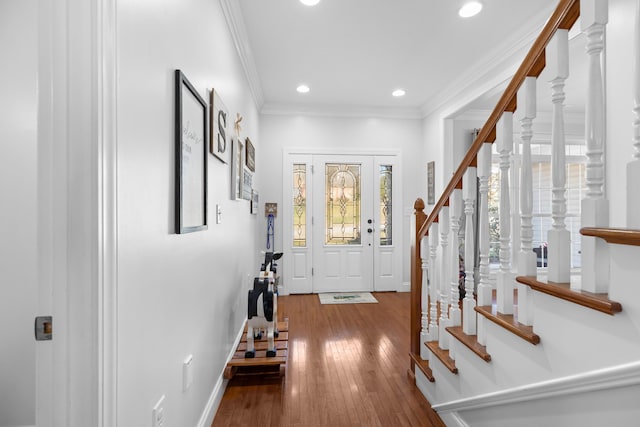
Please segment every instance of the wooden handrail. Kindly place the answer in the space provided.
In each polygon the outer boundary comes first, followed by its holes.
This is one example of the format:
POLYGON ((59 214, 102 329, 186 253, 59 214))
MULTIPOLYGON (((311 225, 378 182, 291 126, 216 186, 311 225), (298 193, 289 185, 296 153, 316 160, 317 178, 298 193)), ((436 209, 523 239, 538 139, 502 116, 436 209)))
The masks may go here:
MULTIPOLYGON (((422 199, 417 199, 414 206, 416 219, 415 228, 411 232, 411 353, 412 361, 408 376, 415 378, 416 361, 419 357, 420 349, 420 317, 422 286, 420 243, 421 238, 427 234, 431 224, 438 221, 438 216, 441 209, 449 204, 449 198, 455 188, 461 188, 463 176, 467 168, 471 166, 476 166, 478 152, 485 142, 493 143, 496 138, 496 126, 500 118, 505 111, 515 112, 517 105, 517 94, 518 90, 528 76, 538 77, 546 65, 545 49, 558 29, 570 30, 580 15, 580 0, 560 0, 554 11, 506 88, 489 117, 479 132, 433 209, 427 218, 423 210, 425 206, 422 199)), ((476 307, 476 311, 482 313, 483 308, 490 312, 492 307, 476 307)), ((534 333, 533 338, 529 337, 530 342, 536 343, 534 333)))
POLYGON ((466 169, 474 163, 478 152, 484 142, 495 142, 496 125, 504 111, 514 111, 517 104, 517 92, 527 76, 539 76, 545 66, 545 49, 553 36, 558 29, 570 29, 576 21, 580 14, 580 0, 561 0, 531 48, 482 128, 428 217, 418 232, 418 236, 427 235, 429 227, 434 221, 442 207, 446 205, 452 192, 461 182, 466 169))

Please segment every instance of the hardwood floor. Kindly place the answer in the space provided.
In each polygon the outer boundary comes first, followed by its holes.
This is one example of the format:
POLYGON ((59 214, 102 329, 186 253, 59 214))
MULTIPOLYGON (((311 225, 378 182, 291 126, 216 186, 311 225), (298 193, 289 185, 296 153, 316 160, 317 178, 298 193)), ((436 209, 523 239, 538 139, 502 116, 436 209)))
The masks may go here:
POLYGON ((285 377, 270 376, 235 377, 229 382, 212 427, 233 426, 290 426, 294 427, 331 426, 444 426, 422 395, 408 380, 406 372, 409 366, 409 293, 375 293, 378 304, 321 305, 317 295, 303 295, 283 296, 278 299, 279 318, 289 318, 289 359, 285 377))

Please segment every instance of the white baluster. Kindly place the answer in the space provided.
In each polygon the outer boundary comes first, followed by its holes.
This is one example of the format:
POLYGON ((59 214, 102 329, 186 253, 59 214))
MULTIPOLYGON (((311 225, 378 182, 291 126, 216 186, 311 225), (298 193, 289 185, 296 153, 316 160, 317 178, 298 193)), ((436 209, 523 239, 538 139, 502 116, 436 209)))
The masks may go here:
POLYGON ((465 272, 465 297, 463 301, 463 310, 464 314, 463 327, 463 332, 468 335, 476 335, 476 320, 474 292, 475 284, 474 278, 475 256, 475 236, 473 220, 473 215, 475 206, 477 186, 476 167, 469 167, 465 172, 463 178, 463 195, 465 208, 464 212, 466 216, 465 225, 465 256, 464 260, 465 272))
POLYGON ((428 270, 429 248, 429 238, 428 235, 421 238, 420 247, 422 275, 421 315, 420 351, 420 357, 424 360, 428 360, 429 354, 430 353, 424 343, 428 341, 429 337, 429 321, 428 317, 429 307, 429 289, 428 270))
POLYGON ((451 249, 450 252, 451 256, 450 260, 451 264, 450 305, 449 317, 451 326, 461 326, 461 311, 458 303, 459 299, 459 248, 458 237, 462 212, 462 191, 459 189, 454 189, 450 197, 451 228, 452 232, 452 240, 450 245, 451 249))
POLYGON ((439 336, 438 323, 438 311, 439 279, 437 261, 438 239, 439 224, 437 222, 433 222, 429 228, 430 263, 429 270, 430 277, 429 280, 429 297, 430 303, 429 326, 429 337, 428 341, 437 341, 439 336))
POLYGON ((496 142, 498 151, 500 156, 500 177, 501 181, 500 190, 499 223, 500 227, 500 247, 499 251, 500 261, 500 270, 497 276, 497 287, 496 298, 497 308, 500 313, 507 314, 513 314, 513 275, 511 271, 510 224, 511 226, 510 209, 510 201, 509 178, 510 158, 513 146, 513 113, 509 112, 504 112, 498 122, 496 130, 497 134, 496 142))
POLYGON ((633 129, 633 159, 627 164, 627 226, 631 228, 640 229, 640 199, 637 195, 637 189, 634 184, 640 182, 640 0, 636 2, 635 30, 634 37, 634 68, 633 72, 634 80, 634 85, 633 89, 634 101, 633 114, 634 112, 633 129))
MULTIPOLYGON (((581 27, 587 38, 586 51, 589 58, 588 79, 585 124, 586 150, 587 159, 586 176, 587 194, 581 205, 581 227, 609 227, 609 207, 604 195, 604 165, 603 158, 605 133, 604 129, 605 119, 601 55, 604 48, 603 36, 608 17, 608 0, 581 0, 581 27)), ((596 293, 608 292, 609 273, 609 245, 601 239, 595 237, 581 236, 582 261, 581 282, 570 287, 596 293)))
MULTIPOLYGON (((479 282, 477 292, 477 302, 479 306, 486 306, 492 304, 492 286, 490 282, 489 257, 489 231, 488 204, 488 185, 491 172, 491 156, 492 144, 488 143, 484 143, 478 152, 477 159, 479 182, 479 193, 480 199, 478 203, 479 211, 479 240, 478 244, 479 248, 479 282)), ((486 345, 486 336, 484 332, 484 323, 486 319, 482 316, 478 316, 477 340, 479 344, 486 345)))
POLYGON ((569 61, 568 30, 557 30, 547 46, 546 53, 547 67, 549 71, 552 94, 553 111, 552 126, 552 153, 551 157, 552 177, 552 228, 548 233, 548 280, 557 283, 566 283, 570 281, 570 234, 565 225, 566 209, 566 172, 565 149, 564 114, 563 105, 565 98, 564 87, 565 81, 569 74, 569 61))
MULTIPOLYGON (((519 109, 521 116, 522 159, 520 171, 520 207, 521 229, 521 243, 518 261, 518 275, 523 276, 537 276, 537 258, 532 249, 533 228, 532 223, 533 201, 533 187, 531 154, 532 124, 533 120, 536 116, 536 77, 527 77, 523 83, 518 93, 519 109)), ((532 289, 528 286, 518 283, 518 322, 527 325, 531 325, 533 321, 532 298, 532 289)))
POLYGON ((446 272, 450 271, 448 268, 450 258, 447 251, 450 231, 449 218, 449 207, 445 206, 439 212, 440 241, 441 251, 441 267, 440 271, 442 272, 439 284, 440 290, 440 310, 439 333, 439 347, 445 350, 449 348, 449 335, 445 330, 446 327, 450 326, 448 316, 448 307, 450 290, 446 272))

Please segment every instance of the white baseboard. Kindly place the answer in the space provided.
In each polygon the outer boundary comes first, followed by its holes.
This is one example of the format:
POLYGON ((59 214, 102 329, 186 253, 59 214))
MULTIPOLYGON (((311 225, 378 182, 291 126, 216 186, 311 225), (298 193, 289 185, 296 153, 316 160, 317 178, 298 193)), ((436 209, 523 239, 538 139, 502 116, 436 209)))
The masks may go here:
MULTIPOLYGON (((227 386, 228 380, 224 379, 224 367, 218 378, 201 416, 197 424, 197 427, 209 427, 212 423, 221 401, 227 386)), ((226 360, 225 365, 229 362, 235 353, 244 332, 244 329, 247 319, 245 318, 238 333, 230 352, 226 360)))
POLYGON ((400 286, 398 290, 398 292, 410 292, 411 290, 411 286, 410 282, 403 282, 400 286))

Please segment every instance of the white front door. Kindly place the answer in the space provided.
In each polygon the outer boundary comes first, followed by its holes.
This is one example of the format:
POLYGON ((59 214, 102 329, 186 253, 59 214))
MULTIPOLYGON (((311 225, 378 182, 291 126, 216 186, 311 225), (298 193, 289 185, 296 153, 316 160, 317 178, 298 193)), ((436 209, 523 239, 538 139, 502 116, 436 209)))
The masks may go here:
POLYGON ((373 203, 372 156, 314 156, 313 169, 314 178, 313 189, 314 196, 313 203, 313 292, 358 291, 373 291, 373 203))
POLYGON ((296 153, 289 152, 284 155, 285 171, 283 185, 284 202, 283 211, 283 247, 286 252, 283 271, 283 280, 286 291, 290 293, 301 293, 343 291, 394 291, 400 288, 402 280, 401 186, 399 168, 399 159, 397 155, 359 155, 296 153))

